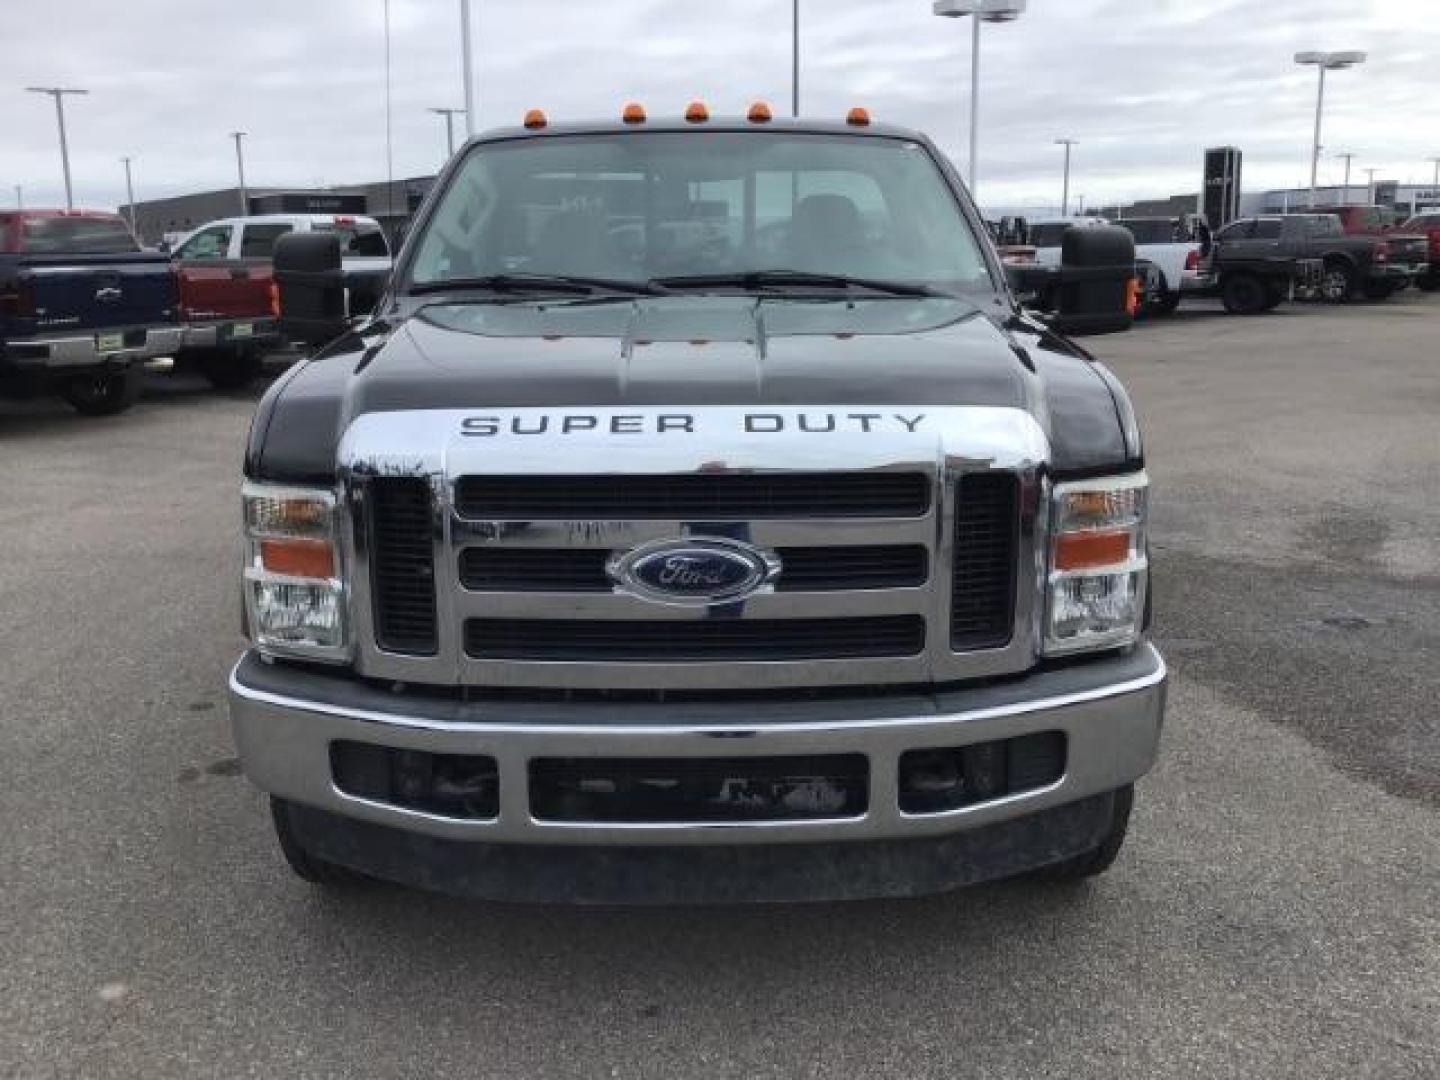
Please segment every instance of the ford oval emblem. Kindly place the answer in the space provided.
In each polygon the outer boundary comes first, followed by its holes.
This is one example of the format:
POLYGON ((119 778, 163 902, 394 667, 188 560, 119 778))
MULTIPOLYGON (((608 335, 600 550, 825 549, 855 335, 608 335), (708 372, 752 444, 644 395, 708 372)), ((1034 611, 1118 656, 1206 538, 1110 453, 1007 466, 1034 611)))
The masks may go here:
POLYGON ((780 561, 773 555, 745 543, 719 538, 658 541, 612 557, 607 567, 610 578, 620 590, 663 603, 700 606, 743 600, 771 583, 780 571, 780 561))

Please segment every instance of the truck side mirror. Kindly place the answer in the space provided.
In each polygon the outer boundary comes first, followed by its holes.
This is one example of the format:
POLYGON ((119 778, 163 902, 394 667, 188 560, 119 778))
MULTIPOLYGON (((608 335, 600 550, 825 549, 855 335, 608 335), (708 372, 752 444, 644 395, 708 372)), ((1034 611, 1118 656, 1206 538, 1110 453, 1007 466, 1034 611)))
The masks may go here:
POLYGON ((274 276, 279 292, 280 323, 282 334, 315 347, 328 343, 344 331, 347 319, 346 289, 342 268, 339 238, 333 233, 324 231, 290 232, 280 237, 274 248, 274 276))
POLYGON ((1059 276, 1057 314, 1053 322, 1056 329, 1067 334, 1094 334, 1127 330, 1132 326, 1139 283, 1133 234, 1126 229, 1114 225, 1067 229, 1062 240, 1062 264, 1059 276))

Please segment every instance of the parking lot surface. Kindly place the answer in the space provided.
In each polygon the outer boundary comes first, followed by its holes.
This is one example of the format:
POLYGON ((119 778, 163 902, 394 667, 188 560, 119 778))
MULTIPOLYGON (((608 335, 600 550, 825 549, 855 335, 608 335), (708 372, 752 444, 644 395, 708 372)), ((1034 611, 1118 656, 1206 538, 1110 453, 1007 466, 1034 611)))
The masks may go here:
POLYGON ((81 420, 56 402, 0 406, 0 816, 0 1077, 762 1077, 1433 1077, 1440 1073, 1440 365, 1440 298, 1409 293, 1387 305, 1282 309, 1263 319, 1229 319, 1207 304, 1089 345, 1130 387, 1146 430, 1155 504, 1156 636, 1175 672, 1161 767, 1141 785, 1130 841, 1112 873, 1080 888, 1014 882, 919 902, 747 909, 587 910, 485 906, 383 887, 330 896, 294 880, 275 849, 263 799, 237 773, 225 717, 224 678, 238 651, 238 485, 242 440, 256 394, 222 396, 171 375, 154 375, 142 405, 110 421, 81 420))

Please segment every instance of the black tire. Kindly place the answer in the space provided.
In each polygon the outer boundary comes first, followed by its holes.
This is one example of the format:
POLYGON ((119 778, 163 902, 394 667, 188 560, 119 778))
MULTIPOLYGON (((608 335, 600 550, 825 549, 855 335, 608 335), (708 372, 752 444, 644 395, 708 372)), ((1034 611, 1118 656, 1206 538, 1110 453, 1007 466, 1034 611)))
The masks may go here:
POLYGON ((1222 302, 1227 312, 1239 315, 1253 315, 1261 313, 1266 310, 1267 292, 1264 282, 1256 275, 1242 273, 1228 276, 1224 279, 1221 289, 1222 302))
POLYGON ((139 398, 143 383, 143 370, 137 363, 123 369, 94 372, 67 378, 59 386, 59 395, 80 414, 95 417, 116 415, 130 408, 139 398))
POLYGON ((1116 860, 1125 840, 1134 800, 1134 785, 1128 785, 1115 791, 1111 823, 1109 830, 1100 844, 1092 850, 1040 870, 1039 875, 1046 880, 1060 882, 1081 880, 1102 874, 1111 867, 1116 860))
POLYGON ((272 797, 270 801, 273 825, 282 853, 291 870, 304 881, 319 886, 336 888, 355 885, 366 880, 362 875, 347 868, 317 857, 304 847, 295 831, 290 815, 292 805, 284 800, 272 797))
POLYGON ((1155 313, 1164 316, 1172 315, 1180 306, 1182 295, 1178 290, 1166 290, 1161 298, 1154 306, 1155 313))
POLYGON ((256 350, 215 349, 206 351, 199 362, 201 372, 214 388, 221 390, 237 390, 245 388, 258 377, 262 369, 262 357, 256 350))
POLYGON ((1372 302, 1382 302, 1387 300, 1399 290, 1393 283, 1383 282, 1367 282, 1363 289, 1365 298, 1372 302))
POLYGON ((1333 260, 1325 264, 1319 289, 1320 299, 1330 303, 1344 303, 1355 295, 1358 282, 1356 273, 1352 265, 1342 262, 1333 260))
POLYGON ((1265 311, 1272 310, 1277 307, 1287 299, 1289 290, 1273 284, 1267 284, 1265 311))
POLYGON ((1440 274, 1434 274, 1415 279, 1415 284, 1418 289, 1425 292, 1434 292, 1440 289, 1440 274))

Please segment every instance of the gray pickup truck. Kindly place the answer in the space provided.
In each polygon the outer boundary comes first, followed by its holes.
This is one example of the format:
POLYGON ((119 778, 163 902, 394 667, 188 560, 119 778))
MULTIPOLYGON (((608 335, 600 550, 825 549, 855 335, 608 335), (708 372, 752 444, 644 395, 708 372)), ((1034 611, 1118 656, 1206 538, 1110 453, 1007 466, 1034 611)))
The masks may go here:
POLYGON ((1147 472, 1130 399, 1106 368, 1018 308, 974 205, 953 168, 923 135, 856 116, 835 123, 704 117, 552 126, 542 118, 473 139, 448 165, 418 216, 375 313, 344 324, 339 250, 324 236, 285 236, 275 251, 283 319, 327 346, 274 383, 257 408, 245 460, 243 589, 250 646, 229 679, 232 728, 245 773, 269 795, 281 849, 299 876, 332 885, 370 876, 473 897, 561 902, 718 902, 920 895, 1023 872, 1075 879, 1107 869, 1125 838, 1135 785, 1157 759, 1167 669, 1148 639, 1147 472))

